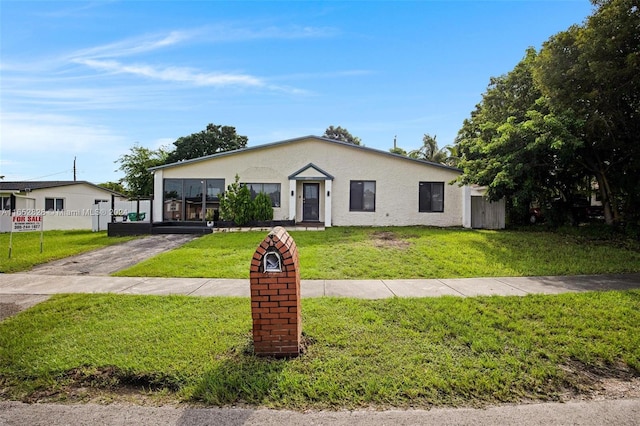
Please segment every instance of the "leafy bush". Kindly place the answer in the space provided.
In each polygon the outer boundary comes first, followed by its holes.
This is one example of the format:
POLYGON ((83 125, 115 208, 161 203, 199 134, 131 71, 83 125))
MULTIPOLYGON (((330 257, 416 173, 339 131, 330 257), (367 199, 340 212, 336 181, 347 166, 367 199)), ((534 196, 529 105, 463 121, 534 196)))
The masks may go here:
POLYGON ((224 192, 220 198, 220 216, 222 220, 235 222, 239 226, 243 226, 251 220, 252 212, 252 202, 249 189, 239 183, 239 177, 236 173, 235 182, 227 186, 227 191, 224 192))
POLYGON ((254 206, 253 213, 254 220, 261 221, 268 221, 273 220, 273 209, 270 197, 264 192, 260 192, 253 201, 254 206))
POLYGON ((237 226, 242 226, 253 220, 266 221, 273 219, 273 211, 270 197, 263 193, 258 194, 255 200, 251 200, 251 195, 250 190, 246 186, 239 183, 239 176, 236 174, 234 183, 228 185, 227 190, 220 198, 220 216, 222 220, 234 222, 237 226))

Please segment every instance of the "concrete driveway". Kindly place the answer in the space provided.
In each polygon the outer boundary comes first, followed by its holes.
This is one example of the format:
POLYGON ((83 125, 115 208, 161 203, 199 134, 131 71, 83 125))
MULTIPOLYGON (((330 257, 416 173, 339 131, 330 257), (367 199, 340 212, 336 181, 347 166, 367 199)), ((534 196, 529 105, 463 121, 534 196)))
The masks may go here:
POLYGON ((107 276, 119 270, 127 268, 158 254, 178 247, 198 237, 199 235, 165 234, 167 235, 152 235, 139 238, 126 242, 95 250, 85 253, 36 266, 27 273, 39 275, 56 275, 61 276, 76 275, 107 276))

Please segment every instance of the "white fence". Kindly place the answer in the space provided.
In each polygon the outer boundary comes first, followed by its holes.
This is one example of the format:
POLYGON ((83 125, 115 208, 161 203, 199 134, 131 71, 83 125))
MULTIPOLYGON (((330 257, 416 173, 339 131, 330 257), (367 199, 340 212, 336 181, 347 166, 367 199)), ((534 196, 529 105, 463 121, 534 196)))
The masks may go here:
POLYGON ((94 205, 97 214, 92 216, 93 219, 92 228, 93 232, 107 230, 108 225, 111 221, 113 216, 116 222, 124 222, 133 220, 139 222, 151 222, 151 204, 150 200, 133 200, 131 201, 115 201, 113 209, 110 202, 102 202, 94 205), (136 220, 133 216, 136 212, 140 220, 136 220))

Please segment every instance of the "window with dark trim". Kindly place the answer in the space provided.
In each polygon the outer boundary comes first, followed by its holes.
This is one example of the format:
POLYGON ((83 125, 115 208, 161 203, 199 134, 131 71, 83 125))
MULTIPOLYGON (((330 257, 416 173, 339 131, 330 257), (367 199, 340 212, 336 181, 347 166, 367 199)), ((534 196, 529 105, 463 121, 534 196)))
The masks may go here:
POLYGON ((11 197, 9 196, 0 196, 0 210, 11 210, 11 197))
POLYGON ((249 189, 251 194, 251 198, 254 199, 259 193, 263 192, 268 195, 271 199, 272 207, 280 207, 281 189, 281 183, 244 183, 249 189))
POLYGON ((45 210, 48 211, 63 211, 64 209, 64 199, 60 198, 45 198, 45 210))
POLYGON ((444 182, 419 182, 419 212, 444 212, 444 182))
POLYGON ((375 211, 375 203, 376 181, 350 181, 350 211, 375 211))

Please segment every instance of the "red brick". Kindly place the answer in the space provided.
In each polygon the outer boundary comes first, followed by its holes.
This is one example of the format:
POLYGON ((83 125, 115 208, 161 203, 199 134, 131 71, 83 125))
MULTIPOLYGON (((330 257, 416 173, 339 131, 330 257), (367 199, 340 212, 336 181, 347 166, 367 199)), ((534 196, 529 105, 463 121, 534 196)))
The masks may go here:
POLYGON ((269 274, 269 275, 259 279, 259 281, 260 285, 264 285, 275 284, 278 282, 278 277, 276 276, 272 276, 275 274, 269 274))
POLYGON ((287 283, 279 282, 283 280, 283 278, 277 278, 278 282, 270 285, 269 288, 272 289, 277 290, 284 289, 288 287, 287 283))
POLYGON ((284 301, 288 301, 289 295, 274 295, 272 296, 271 297, 271 301, 277 302, 284 301))

